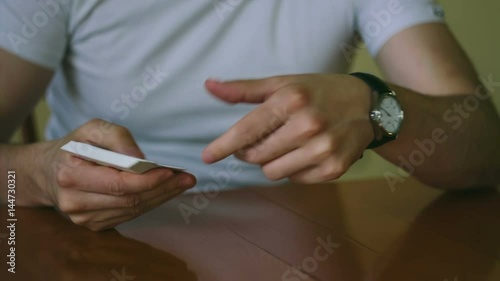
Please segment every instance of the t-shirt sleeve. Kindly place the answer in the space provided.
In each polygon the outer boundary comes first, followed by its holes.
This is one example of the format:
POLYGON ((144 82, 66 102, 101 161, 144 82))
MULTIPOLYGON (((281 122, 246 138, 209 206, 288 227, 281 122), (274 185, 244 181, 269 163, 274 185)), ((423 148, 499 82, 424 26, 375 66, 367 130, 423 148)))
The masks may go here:
POLYGON ((435 22, 444 22, 444 12, 440 5, 434 0, 355 0, 356 22, 356 26, 366 45, 372 56, 376 56, 386 42, 399 32, 405 29, 419 24, 435 22))
POLYGON ((67 41, 67 24, 69 11, 69 7, 71 0, 4 0, 0 0, 0 48, 1 48, 26 60, 51 69, 55 69, 60 63, 65 53, 67 41))

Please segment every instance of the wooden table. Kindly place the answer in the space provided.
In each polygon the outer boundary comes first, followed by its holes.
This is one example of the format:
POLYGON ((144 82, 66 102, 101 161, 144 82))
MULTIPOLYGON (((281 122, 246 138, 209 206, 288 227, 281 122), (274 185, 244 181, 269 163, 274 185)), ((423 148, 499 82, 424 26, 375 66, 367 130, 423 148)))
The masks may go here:
MULTIPOLYGON (((287 186, 267 188, 248 188, 211 194, 214 198, 204 201, 194 195, 184 195, 112 231, 94 233, 71 224, 51 209, 18 209, 16 231, 16 275, 6 272, 7 239, 0 237, 0 280, 104 280, 108 281, 151 280, 215 280, 219 281, 274 280, 286 281, 317 280, 365 281, 369 280, 442 281, 500 281, 500 188, 494 189, 447 193, 424 186, 409 178, 392 192, 383 180, 378 180, 311 186, 287 186), (187 221, 180 209, 193 212, 187 221)), ((1 207, 0 233, 6 233, 6 207, 1 207)))

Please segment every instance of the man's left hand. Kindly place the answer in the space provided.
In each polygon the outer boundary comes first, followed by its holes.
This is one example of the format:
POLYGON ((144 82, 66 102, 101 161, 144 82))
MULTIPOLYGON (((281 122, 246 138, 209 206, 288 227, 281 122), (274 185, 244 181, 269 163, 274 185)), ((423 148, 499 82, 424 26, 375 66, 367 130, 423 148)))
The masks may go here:
POLYGON ((214 163, 234 154, 238 158, 246 162, 260 165, 266 177, 272 180, 288 178, 294 182, 307 183, 317 183, 337 179, 346 172, 348 168, 360 158, 368 145, 374 138, 374 129, 369 117, 371 102, 371 90, 363 81, 349 75, 331 74, 311 74, 306 75, 282 76, 256 80, 245 80, 225 82, 207 79, 205 87, 216 97, 229 103, 259 103, 258 107, 244 117, 221 136, 212 142, 204 151, 202 157, 206 163, 214 163))

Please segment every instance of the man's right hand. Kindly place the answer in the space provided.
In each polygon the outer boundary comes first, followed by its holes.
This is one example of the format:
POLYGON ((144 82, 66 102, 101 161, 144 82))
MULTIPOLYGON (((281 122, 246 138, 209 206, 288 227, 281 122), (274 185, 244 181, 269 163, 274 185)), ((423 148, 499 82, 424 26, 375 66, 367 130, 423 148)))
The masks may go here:
POLYGON ((76 224, 84 226, 94 231, 107 229, 134 218, 156 207, 189 189, 195 185, 196 179, 192 174, 175 172, 166 168, 160 168, 149 171, 143 174, 136 174, 120 171, 113 168, 98 165, 71 155, 59 148, 71 140, 87 143, 120 153, 140 158, 145 158, 129 131, 125 128, 99 119, 95 119, 85 124, 64 138, 43 144, 42 154, 41 171, 35 178, 36 184, 49 199, 52 204, 76 224))

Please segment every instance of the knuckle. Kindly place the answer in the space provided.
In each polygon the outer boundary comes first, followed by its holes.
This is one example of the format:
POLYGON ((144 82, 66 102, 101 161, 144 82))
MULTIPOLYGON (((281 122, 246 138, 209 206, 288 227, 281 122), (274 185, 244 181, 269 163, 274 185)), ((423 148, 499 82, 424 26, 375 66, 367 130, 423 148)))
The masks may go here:
POLYGON ((59 200, 58 205, 59 210, 64 213, 68 213, 72 211, 73 209, 72 205, 69 203, 60 199, 57 200, 59 200))
POLYGON ((334 180, 339 178, 347 171, 348 167, 348 165, 347 165, 342 162, 336 162, 330 161, 323 167, 320 173, 323 180, 327 181, 328 180, 334 180))
POLYGON ((129 130, 125 127, 119 125, 113 124, 114 128, 114 131, 117 136, 124 137, 128 138, 132 136, 129 130))
POLYGON ((245 126, 237 125, 230 128, 227 132, 228 136, 226 136, 230 139, 235 139, 239 137, 243 137, 244 143, 241 145, 252 144, 256 139, 256 137, 255 137, 251 134, 248 132, 255 130, 259 124, 248 124, 245 126))
POLYGON ((316 114, 310 114, 303 118, 300 130, 302 130, 301 131, 300 135, 303 137, 308 138, 313 136, 319 133, 323 130, 325 126, 325 122, 323 118, 316 114))
POLYGON ((300 87, 295 87, 288 95, 288 103, 290 108, 294 110, 298 109, 303 108, 308 105, 309 101, 309 92, 307 89, 300 87))
POLYGON ((152 179, 149 181, 147 181, 144 187, 145 192, 146 191, 150 191, 153 190, 158 186, 159 186, 161 179, 161 177, 159 177, 157 178, 152 179))
POLYGON ((327 135, 323 137, 322 138, 315 147, 314 153, 313 153, 316 158, 319 159, 323 159, 333 154, 335 150, 335 141, 332 135, 327 135))
POLYGON ((263 172, 266 178, 272 181, 276 181, 281 179, 282 177, 279 173, 279 172, 275 170, 275 169, 268 166, 264 166, 262 169, 263 172))
POLYGON ((133 208, 139 205, 141 202, 140 198, 138 194, 129 194, 131 195, 127 195, 123 198, 125 198, 126 207, 133 208))
POLYGON ((132 207, 131 208, 132 212, 132 216, 135 217, 136 217, 140 215, 144 212, 144 208, 142 204, 138 204, 132 207))
POLYGON ((118 179, 110 181, 108 184, 107 189, 110 193, 111 195, 120 196, 125 194, 125 188, 123 180, 122 181, 121 177, 118 177, 118 179))
POLYGON ((87 128, 89 127, 92 128, 99 126, 102 122, 106 122, 104 120, 97 118, 93 118, 95 119, 92 119, 85 124, 84 127, 87 128))
POLYGON ((58 208, 64 213, 69 213, 74 212, 79 210, 79 206, 70 198, 72 197, 67 196, 66 193, 61 191, 62 192, 59 192, 57 196, 58 204, 58 208))
POLYGON ((82 226, 86 226, 89 221, 90 220, 86 217, 81 215, 77 215, 73 216, 70 215, 69 217, 72 222, 76 225, 82 226))
POLYGON ((251 147, 240 153, 236 154, 236 157, 241 160, 251 164, 258 164, 260 163, 259 154, 259 150, 255 147, 251 147))
POLYGON ((286 76, 275 76, 267 78, 267 81, 268 83, 276 88, 278 88, 288 83, 290 78, 286 76))
POLYGON ((60 169, 56 171, 56 175, 55 176, 57 185, 61 187, 69 187, 72 185, 73 181, 71 177, 71 173, 70 173, 65 169, 60 169))

